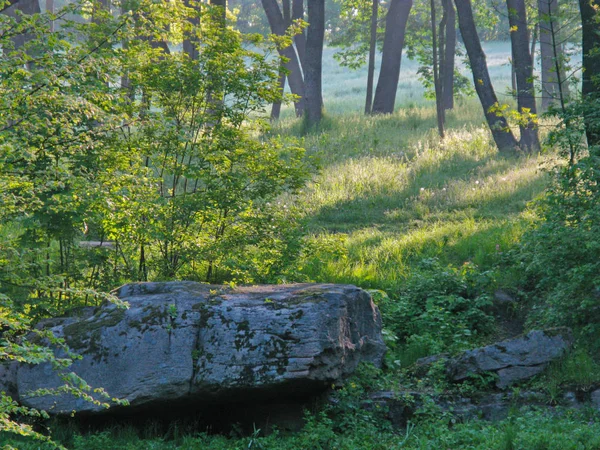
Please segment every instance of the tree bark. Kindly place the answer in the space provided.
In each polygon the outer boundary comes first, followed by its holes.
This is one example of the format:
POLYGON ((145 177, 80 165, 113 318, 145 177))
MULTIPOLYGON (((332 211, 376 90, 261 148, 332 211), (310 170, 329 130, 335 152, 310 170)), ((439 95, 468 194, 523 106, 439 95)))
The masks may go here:
MULTIPOLYGON (((23 15, 32 15, 41 13, 40 6, 38 0, 17 0, 15 1, 10 1, 9 4, 0 12, 10 17, 16 17, 16 10, 20 11, 23 15)), ((33 37, 27 33, 23 33, 13 37, 12 39, 15 49, 19 49, 33 37)))
POLYGON ((322 118, 322 58, 324 41, 325 21, 325 0, 308 0, 307 5, 308 20, 309 24, 307 31, 305 69, 304 73, 305 77, 305 87, 306 103, 305 115, 307 127, 310 128, 318 126, 322 118))
POLYGON ((370 35, 369 54, 368 63, 367 86, 367 90, 365 104, 365 114, 370 114, 372 110, 373 98, 373 91, 374 77, 375 63, 377 40, 377 28, 378 18, 379 0, 372 0, 372 11, 370 27, 370 35))
POLYGON ((391 0, 391 2, 386 19, 386 26, 383 46, 381 67, 373 104, 373 113, 391 114, 394 110, 396 94, 400 71, 402 54, 408 17, 413 4, 413 0, 391 0))
MULTIPOLYGON (((52 14, 53 14, 55 9, 54 0, 46 0, 46 12, 52 14)), ((53 32, 55 27, 54 26, 54 21, 52 20, 50 24, 50 31, 53 32)))
MULTIPOLYGON (((582 50, 583 54, 582 97, 584 104, 590 105, 598 101, 600 90, 598 82, 594 78, 600 74, 600 56, 598 53, 600 49, 600 38, 598 21, 600 2, 597 0, 579 0, 580 11, 582 20, 582 50)), ((595 146, 600 145, 600 129, 599 122, 595 108, 587 107, 584 113, 584 121, 588 146, 595 146)))
POLYGON ((460 31, 467 51, 473 76, 475 88, 483 108, 486 119, 499 152, 512 152, 518 149, 518 144, 510 129, 505 116, 501 112, 494 110, 499 104, 490 78, 485 57, 474 21, 471 0, 454 0, 457 11, 460 31))
POLYGON ((554 104, 561 101, 566 102, 570 94, 569 85, 567 81, 566 70, 566 60, 564 47, 560 41, 559 32, 560 25, 557 18, 559 12, 557 0, 538 0, 539 25, 540 43, 540 54, 542 65, 541 77, 542 93, 542 99, 541 110, 544 111, 554 104))
MULTIPOLYGON (((305 58, 306 48, 306 34, 304 30, 295 36, 294 40, 297 52, 301 67, 304 69, 305 58)), ((292 21, 300 20, 304 20, 304 0, 292 0, 292 21)))
MULTIPOLYGON (((537 113, 533 77, 533 62, 531 56, 525 0, 506 0, 509 18, 511 43, 517 88, 517 100, 519 113, 525 116, 537 113)), ((540 150, 540 145, 537 125, 530 116, 526 121, 520 121, 520 145, 521 149, 534 152, 540 150)))
POLYGON ((557 0, 538 0, 539 25, 540 33, 541 80, 541 98, 542 96, 541 107, 542 111, 547 110, 553 103, 557 96, 558 90, 557 80, 558 76, 555 69, 552 29, 557 29, 555 17, 558 7, 557 0))
MULTIPOLYGON (((200 21, 199 16, 194 15, 194 16, 187 17, 191 28, 191 32, 184 32, 183 47, 183 52, 188 55, 191 60, 197 60, 199 56, 197 47, 199 43, 198 38, 193 31, 197 29, 200 25, 200 21)), ((184 0, 184 4, 187 8, 191 8, 195 10, 201 7, 199 1, 195 1, 193 4, 191 0, 184 0)))
POLYGON ((439 137, 444 138, 445 133, 444 128, 445 117, 444 114, 445 112, 443 102, 442 87, 438 69, 439 69, 438 60, 438 43, 437 34, 436 11, 435 0, 430 0, 430 5, 432 40, 433 65, 432 69, 434 82, 436 106, 436 113, 439 137))
MULTIPOLYGON (((291 25, 291 8, 289 0, 282 0, 282 6, 283 18, 287 28, 291 25)), ((271 112, 271 117, 270 117, 272 121, 279 119, 281 110, 282 103, 280 99, 277 101, 273 102, 271 112)), ((285 89, 286 79, 285 67, 282 64, 279 71, 279 90, 282 95, 285 89)))
MULTIPOLYGON (((288 71, 288 81, 292 94, 299 96, 295 104, 295 110, 298 117, 303 115, 305 103, 305 86, 299 60, 293 45, 287 47, 278 49, 279 54, 287 60, 285 66, 288 71)), ((271 29, 272 33, 279 36, 283 36, 287 28, 281 11, 276 0, 261 0, 266 15, 271 29)))
POLYGON ((444 38, 443 52, 440 68, 440 76, 442 80, 443 104, 445 110, 450 110, 454 108, 454 73, 456 46, 457 41, 456 30, 456 14, 451 0, 442 0, 444 31, 444 38))
MULTIPOLYGON (((270 118, 272 121, 280 119, 281 108, 282 104, 281 100, 276 102, 273 102, 271 112, 270 118)), ((282 95, 285 89, 286 79, 286 75, 282 65, 282 68, 279 73, 279 90, 282 95)))

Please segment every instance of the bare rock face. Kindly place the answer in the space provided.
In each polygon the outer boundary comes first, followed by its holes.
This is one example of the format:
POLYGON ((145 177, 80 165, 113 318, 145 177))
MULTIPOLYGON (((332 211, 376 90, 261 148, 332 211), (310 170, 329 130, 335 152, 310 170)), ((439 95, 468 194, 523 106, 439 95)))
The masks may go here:
POLYGON ((518 381, 524 380, 542 372, 551 361, 562 356, 571 346, 573 342, 571 331, 566 327, 546 330, 534 330, 525 335, 493 344, 488 346, 467 351, 457 358, 449 360, 447 364, 448 374, 453 381, 461 381, 467 378, 472 374, 479 374, 487 372, 495 372, 498 376, 496 387, 504 388, 518 381))
MULTIPOLYGON (((111 396, 129 401, 131 410, 167 408, 171 405, 193 406, 213 402, 241 401, 245 398, 277 398, 306 395, 322 391, 327 386, 352 373, 360 362, 369 362, 380 366, 385 352, 379 311, 365 291, 350 285, 287 285, 246 287, 234 289, 191 282, 128 284, 117 290, 117 296, 130 304, 129 309, 121 309, 111 304, 98 308, 93 315, 63 322, 51 328, 56 335, 64 337, 69 345, 84 357, 69 368, 93 386, 103 387, 111 396)), ((19 366, 17 377, 18 397, 25 405, 48 410, 55 414, 67 414, 76 411, 86 413, 102 412, 99 407, 68 395, 61 396, 27 397, 28 391, 59 386, 60 381, 49 365, 19 366)))

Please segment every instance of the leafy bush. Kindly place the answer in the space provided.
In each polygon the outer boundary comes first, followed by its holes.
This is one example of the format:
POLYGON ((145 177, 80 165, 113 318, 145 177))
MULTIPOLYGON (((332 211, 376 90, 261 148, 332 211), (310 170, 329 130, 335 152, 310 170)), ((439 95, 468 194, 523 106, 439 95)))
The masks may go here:
MULTIPOLYGON (((535 227, 526 234, 516 256, 517 269, 523 273, 523 285, 530 294, 532 310, 529 319, 530 325, 567 325, 589 337, 600 336, 600 148, 591 147, 588 152, 577 151, 580 158, 572 163, 555 169, 555 179, 553 185, 536 204, 539 220, 535 227)), ((558 140, 566 146, 564 137, 558 140)), ((572 129, 563 133, 574 133, 572 129)))
POLYGON ((397 299, 389 299, 380 302, 385 327, 397 337, 400 343, 404 343, 405 355, 416 349, 402 364, 409 365, 418 357, 446 351, 453 352, 468 348, 493 331, 493 319, 490 313, 491 299, 485 292, 492 282, 491 273, 478 271, 474 265, 466 262, 461 268, 443 267, 436 258, 422 261, 417 271, 408 281, 405 289, 400 292, 397 299))

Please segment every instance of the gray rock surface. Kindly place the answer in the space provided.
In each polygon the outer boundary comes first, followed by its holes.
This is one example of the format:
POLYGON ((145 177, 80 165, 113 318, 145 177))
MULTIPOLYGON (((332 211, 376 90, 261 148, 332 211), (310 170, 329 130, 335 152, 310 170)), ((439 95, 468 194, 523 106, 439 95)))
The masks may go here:
POLYGON ((466 379, 472 374, 481 374, 487 372, 495 372, 498 376, 496 387, 505 388, 514 383, 531 377, 543 371, 549 362, 562 356, 571 346, 573 342, 571 331, 565 327, 547 330, 534 330, 523 336, 507 340, 488 346, 468 351, 457 358, 449 360, 447 365, 448 376, 454 381, 461 381, 466 379))
POLYGON ((4 392, 8 396, 14 399, 18 399, 17 388, 17 370, 18 366, 16 362, 4 362, 0 364, 0 392, 4 392))
MULTIPOLYGON (((131 305, 125 310, 108 303, 92 315, 59 323, 51 328, 55 334, 64 337, 69 345, 84 357, 69 368, 93 386, 103 387, 111 396, 130 401, 130 410, 163 407, 173 404, 197 405, 225 401, 240 401, 247 397, 265 398, 297 396, 319 391, 353 372, 360 362, 370 362, 379 367, 385 352, 379 311, 365 291, 350 285, 289 285, 244 287, 234 289, 191 282, 129 284, 117 290, 117 296, 131 305)), ((71 396, 27 397, 27 392, 41 388, 52 388, 61 384, 50 365, 19 366, 17 381, 19 397, 25 405, 48 410, 58 415, 74 411, 93 413, 101 411, 98 406, 71 396)))

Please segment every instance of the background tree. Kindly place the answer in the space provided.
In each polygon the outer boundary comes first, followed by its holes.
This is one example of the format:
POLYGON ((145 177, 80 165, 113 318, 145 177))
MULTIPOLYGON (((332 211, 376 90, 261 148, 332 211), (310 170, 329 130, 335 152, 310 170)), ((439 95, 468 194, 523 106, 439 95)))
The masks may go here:
POLYGON ((308 23, 306 43, 305 70, 305 93, 306 97, 305 116, 307 125, 309 129, 319 124, 322 118, 323 101, 322 94, 322 63, 324 39, 325 27, 325 0, 308 0, 307 6, 308 18, 308 23))
MULTIPOLYGON (((285 60, 285 67, 287 71, 287 76, 291 92, 296 96, 295 105, 296 116, 299 117, 303 115, 305 107, 305 87, 303 74, 298 56, 292 42, 285 42, 277 47, 280 54, 285 60)), ((276 0, 261 0, 266 15, 271 29, 272 33, 280 37, 286 36, 288 28, 285 21, 283 14, 276 0)))
POLYGON ((372 113, 392 114, 394 110, 396 94, 399 78, 402 54, 408 17, 413 4, 413 0, 391 0, 388 12, 386 18, 385 33, 382 52, 382 59, 378 82, 373 103, 372 113))
POLYGON ((536 117, 537 111, 533 78, 533 61, 530 49, 530 43, 525 2, 524 0, 506 0, 509 17, 509 24, 511 28, 511 44, 514 70, 516 76, 518 111, 520 117, 519 121, 520 133, 520 149, 531 151, 540 151, 540 145, 536 117))
POLYGON ((518 149, 518 143, 510 129, 506 118, 501 110, 490 78, 485 55, 483 51, 474 20, 471 0, 455 0, 461 34, 466 48, 473 76, 474 85, 484 111, 487 122, 497 147, 502 152, 512 152, 518 149))
MULTIPOLYGON (((582 82, 582 96, 584 104, 595 105, 595 100, 599 99, 599 85, 597 77, 600 72, 600 15, 599 11, 600 5, 597 0, 579 0, 582 24, 583 79, 582 82)), ((595 146, 600 144, 600 129, 598 126, 598 109, 594 107, 590 107, 585 110, 584 117, 587 141, 589 146, 595 146)))

